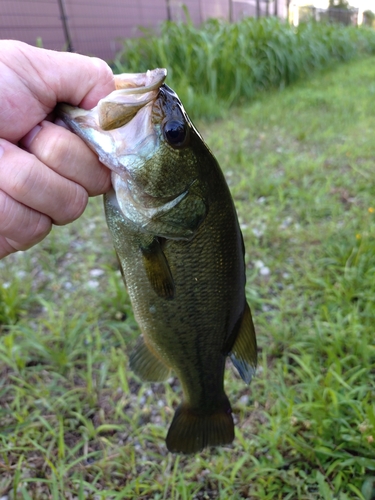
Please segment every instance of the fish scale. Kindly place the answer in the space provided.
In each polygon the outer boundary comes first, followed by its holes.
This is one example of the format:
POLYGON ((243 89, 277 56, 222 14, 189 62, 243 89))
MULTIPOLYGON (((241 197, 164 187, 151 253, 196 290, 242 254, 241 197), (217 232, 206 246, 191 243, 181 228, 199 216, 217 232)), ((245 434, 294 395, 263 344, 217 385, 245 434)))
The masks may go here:
MULTIPOLYGON (((112 178, 114 190, 105 195, 105 213, 134 312, 142 334, 130 358, 130 366, 139 377, 147 381, 162 381, 173 371, 182 385, 183 401, 177 408, 166 439, 168 449, 173 452, 194 453, 206 447, 231 443, 234 437, 234 427, 229 400, 224 391, 224 375, 226 356, 230 356, 243 379, 249 383, 255 369, 257 355, 255 333, 245 294, 245 270, 243 241, 231 195, 218 163, 189 119, 177 95, 161 82, 159 91, 153 83, 153 99, 147 94, 147 102, 133 117, 127 108, 121 115, 122 97, 116 109, 116 95, 110 95, 110 112, 121 125, 111 130, 111 124, 98 125, 95 108, 85 114, 65 105, 60 112, 67 125, 87 143, 113 171, 112 178)), ((105 101, 101 103, 102 115, 106 116, 105 101)))

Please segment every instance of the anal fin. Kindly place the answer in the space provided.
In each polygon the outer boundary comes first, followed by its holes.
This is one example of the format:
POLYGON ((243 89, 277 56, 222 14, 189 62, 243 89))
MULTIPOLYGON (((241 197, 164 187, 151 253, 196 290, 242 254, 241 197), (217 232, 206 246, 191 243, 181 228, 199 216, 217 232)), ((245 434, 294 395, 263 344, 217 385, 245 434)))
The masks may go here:
POLYGON ((138 377, 144 381, 155 382, 160 382, 165 380, 169 376, 170 370, 148 347, 145 342, 143 337, 140 337, 136 346, 130 357, 130 367, 138 377))
POLYGON ((166 258, 161 247, 160 242, 158 238, 154 238, 150 245, 141 248, 145 270, 150 283, 158 296, 167 299, 173 299, 175 291, 174 281, 166 258))
POLYGON ((246 303, 242 320, 241 325, 233 346, 229 354, 230 357, 234 365, 238 371, 241 377, 246 383, 250 383, 255 371, 257 363, 257 346, 255 332, 250 310, 248 304, 246 303))

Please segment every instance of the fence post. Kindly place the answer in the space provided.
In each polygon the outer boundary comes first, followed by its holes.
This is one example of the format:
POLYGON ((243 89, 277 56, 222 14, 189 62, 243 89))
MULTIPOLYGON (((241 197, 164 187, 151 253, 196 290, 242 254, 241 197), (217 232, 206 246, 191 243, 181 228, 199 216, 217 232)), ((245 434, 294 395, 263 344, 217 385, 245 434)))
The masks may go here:
POLYGON ((259 18, 260 18, 260 0, 256 0, 256 17, 259 18))
POLYGON ((58 0, 59 9, 60 11, 60 15, 62 22, 65 39, 66 45, 66 50, 70 52, 73 52, 73 46, 69 30, 67 18, 65 8, 63 1, 64 0, 58 0))
POLYGON ((172 19, 170 4, 170 0, 166 0, 167 17, 168 21, 171 21, 172 19))

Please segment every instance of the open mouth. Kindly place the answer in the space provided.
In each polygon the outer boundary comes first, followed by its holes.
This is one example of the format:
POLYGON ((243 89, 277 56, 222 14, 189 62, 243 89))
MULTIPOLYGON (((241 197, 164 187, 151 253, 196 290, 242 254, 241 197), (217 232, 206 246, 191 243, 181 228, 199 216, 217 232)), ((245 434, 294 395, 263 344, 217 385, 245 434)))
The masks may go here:
POLYGON ((115 80, 116 90, 98 102, 97 109, 100 129, 107 131, 118 128, 128 123, 137 113, 142 108, 152 101, 156 99, 160 87, 163 83, 166 77, 167 73, 166 69, 158 69, 160 68, 143 73, 115 75, 115 80))

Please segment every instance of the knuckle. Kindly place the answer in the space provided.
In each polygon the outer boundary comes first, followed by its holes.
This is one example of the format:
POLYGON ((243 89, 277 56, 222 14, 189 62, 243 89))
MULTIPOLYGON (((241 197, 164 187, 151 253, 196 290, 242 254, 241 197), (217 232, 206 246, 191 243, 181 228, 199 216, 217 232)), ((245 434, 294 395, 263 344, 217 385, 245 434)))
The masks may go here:
POLYGON ((56 127, 53 132, 46 135, 48 140, 44 140, 40 146, 41 150, 38 155, 45 164, 54 166, 54 170, 58 172, 59 168, 58 167, 63 164, 67 161, 69 161, 69 154, 70 152, 69 143, 65 140, 64 129, 60 129, 59 127, 56 127))
POLYGON ((37 180, 38 174, 37 170, 34 168, 34 163, 35 157, 32 155, 28 155, 22 168, 15 169, 13 177, 10 179, 11 187, 11 191, 14 197, 18 200, 22 201, 22 199, 26 198, 30 192, 34 187, 37 180))
POLYGON ((29 238, 29 242, 30 246, 31 246, 39 242, 47 236, 51 230, 52 226, 51 220, 43 214, 38 213, 36 218, 33 222, 31 229, 29 238))
POLYGON ((86 190, 81 186, 74 183, 69 190, 69 194, 64 204, 60 219, 53 221, 58 225, 64 225, 74 221, 80 217, 84 211, 87 205, 88 199, 88 194, 86 190))
POLYGON ((17 242, 16 249, 25 249, 42 240, 49 232, 51 228, 51 220, 45 215, 36 211, 29 209, 23 205, 18 203, 12 198, 0 190, 0 238, 6 238, 9 244, 10 240, 17 242))
POLYGON ((8 240, 0 235, 0 259, 2 259, 8 255, 17 251, 17 249, 7 241, 8 240))
POLYGON ((92 63, 96 66, 97 70, 97 76, 99 81, 103 79, 110 81, 114 80, 113 79, 113 74, 111 69, 109 65, 103 60, 99 58, 95 57, 94 57, 92 58, 91 59, 92 63))
POLYGON ((89 191, 89 196, 96 196, 108 192, 111 186, 111 176, 110 172, 105 166, 101 167, 95 179, 95 186, 91 189, 89 191))
POLYGON ((10 217, 11 213, 10 199, 1 189, 0 191, 0 220, 2 224, 1 223, 2 227, 4 225, 4 221, 8 221, 10 217))

